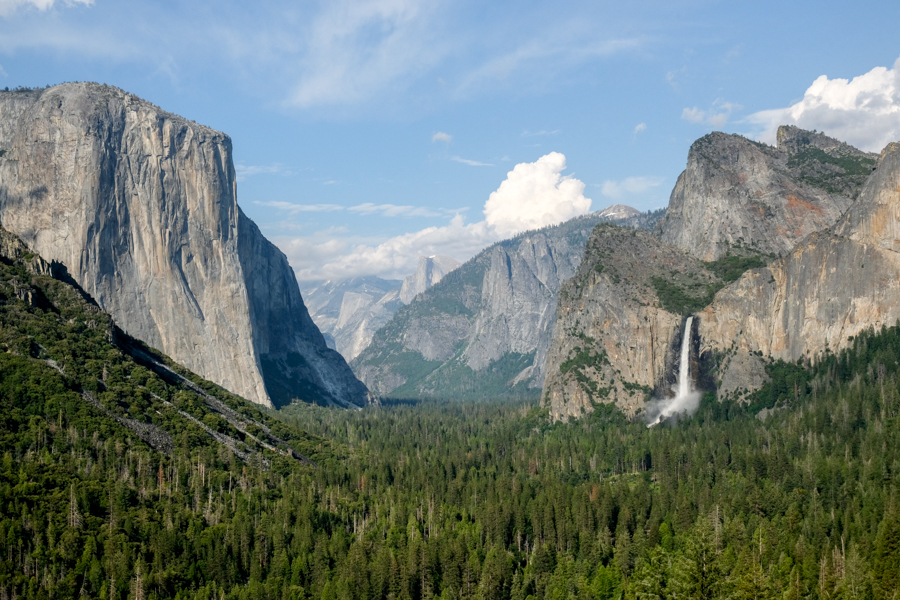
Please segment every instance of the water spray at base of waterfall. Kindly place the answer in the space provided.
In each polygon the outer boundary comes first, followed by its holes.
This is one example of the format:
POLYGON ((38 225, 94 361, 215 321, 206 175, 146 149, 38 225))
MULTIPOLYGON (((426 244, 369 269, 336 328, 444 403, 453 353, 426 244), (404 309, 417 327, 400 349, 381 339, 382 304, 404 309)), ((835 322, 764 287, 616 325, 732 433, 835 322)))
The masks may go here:
POLYGON ((674 397, 650 401, 645 411, 648 418, 648 428, 658 424, 671 417, 683 414, 691 415, 698 409, 701 393, 692 389, 692 379, 690 373, 690 357, 691 331, 693 316, 686 319, 681 349, 679 375, 675 386, 673 386, 674 397))

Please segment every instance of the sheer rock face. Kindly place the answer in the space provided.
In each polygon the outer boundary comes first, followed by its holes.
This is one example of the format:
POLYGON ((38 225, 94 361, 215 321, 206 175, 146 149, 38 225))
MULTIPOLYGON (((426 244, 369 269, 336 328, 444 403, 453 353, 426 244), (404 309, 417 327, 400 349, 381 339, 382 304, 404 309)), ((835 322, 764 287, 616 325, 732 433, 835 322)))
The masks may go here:
POLYGON ((832 229, 812 235, 789 254, 764 268, 747 272, 739 280, 719 293, 712 304, 700 313, 701 351, 720 356, 721 393, 727 394, 741 387, 755 388, 763 381, 757 353, 788 361, 813 358, 827 348, 834 351, 847 346, 849 338, 868 328, 894 324, 900 316, 900 144, 893 143, 884 149, 875 171, 869 178, 856 202, 832 229))
POLYGON ((366 348, 377 330, 384 325, 403 304, 400 299, 400 289, 402 282, 398 280, 387 280, 372 276, 365 276, 336 281, 310 282, 302 285, 304 299, 317 326, 334 341, 334 348, 350 362, 366 348))
POLYGON ((826 136, 792 127, 781 127, 778 132, 778 147, 774 148, 753 142, 743 137, 716 132, 699 139, 691 146, 686 170, 680 175, 671 196, 666 217, 657 224, 656 234, 661 240, 704 260, 719 259, 732 247, 744 247, 766 254, 785 255, 805 236, 832 226, 852 202, 874 163, 875 157, 826 136))
POLYGON ((0 159, 0 221, 35 251, 66 266, 74 279, 130 334, 158 348, 193 371, 254 402, 284 404, 293 398, 348 406, 366 402, 366 390, 336 352, 328 349, 302 302, 295 277, 284 256, 238 208, 230 140, 226 135, 168 113, 121 90, 94 84, 66 84, 32 94, 29 104, 13 93, 0 93, 0 148, 6 151, 0 159))
POLYGON ((461 263, 452 257, 437 255, 429 257, 419 256, 416 272, 404 279, 400 292, 399 297, 403 304, 408 304, 419 294, 429 289, 436 284, 448 273, 459 267, 461 263))
POLYGON ((633 414, 643 407, 648 392, 653 390, 658 397, 668 395, 676 373, 684 316, 663 309, 652 281, 659 276, 668 280, 697 282, 701 286, 718 283, 718 279, 698 260, 677 249, 662 243, 647 232, 629 230, 608 225, 598 225, 593 231, 577 273, 562 285, 552 340, 547 360, 543 400, 554 420, 567 420, 592 411, 594 402, 613 402, 626 413, 633 414))

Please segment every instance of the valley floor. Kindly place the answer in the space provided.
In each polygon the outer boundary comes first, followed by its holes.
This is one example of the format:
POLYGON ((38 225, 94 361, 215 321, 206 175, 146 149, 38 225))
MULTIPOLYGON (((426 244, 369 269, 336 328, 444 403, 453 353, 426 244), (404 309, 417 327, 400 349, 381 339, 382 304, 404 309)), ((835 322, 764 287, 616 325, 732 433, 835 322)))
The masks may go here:
POLYGON ((159 453, 68 395, 59 380, 51 386, 23 368, 23 359, 0 354, 0 594, 4 598, 412 598, 898 598, 900 583, 900 329, 858 337, 855 348, 810 367, 780 364, 770 366, 771 383, 752 398, 752 410, 705 397, 696 416, 670 427, 647 428, 602 405, 578 422, 548 424, 545 408, 528 402, 423 402, 346 412, 296 404, 274 414, 287 430, 304 430, 306 449, 317 463, 242 461, 221 445, 200 443, 184 433, 170 454, 159 453), (773 404, 777 408, 762 422, 755 411, 773 404))

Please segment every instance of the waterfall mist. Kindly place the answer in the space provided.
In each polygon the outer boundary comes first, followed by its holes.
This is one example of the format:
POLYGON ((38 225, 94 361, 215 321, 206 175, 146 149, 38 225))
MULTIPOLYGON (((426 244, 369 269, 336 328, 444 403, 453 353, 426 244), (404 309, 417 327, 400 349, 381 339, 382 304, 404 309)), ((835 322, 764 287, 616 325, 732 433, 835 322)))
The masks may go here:
POLYGON ((647 404, 646 413, 649 428, 671 417, 680 414, 692 415, 699 406, 701 394, 691 388, 693 381, 690 374, 690 357, 691 335, 693 316, 686 318, 681 348, 679 372, 676 384, 673 388, 675 397, 655 400, 647 404))

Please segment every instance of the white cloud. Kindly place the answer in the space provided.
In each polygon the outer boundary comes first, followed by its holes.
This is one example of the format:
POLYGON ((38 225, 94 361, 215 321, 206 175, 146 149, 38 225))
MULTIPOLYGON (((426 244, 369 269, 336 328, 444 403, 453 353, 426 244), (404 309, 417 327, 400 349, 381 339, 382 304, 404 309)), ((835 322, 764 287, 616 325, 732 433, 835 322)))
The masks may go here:
POLYGON ((246 165, 238 163, 234 165, 237 181, 245 180, 248 177, 261 174, 290 174, 290 171, 286 170, 283 165, 276 163, 269 165, 246 165))
POLYGON ((384 204, 376 205, 372 203, 364 203, 359 205, 350 207, 346 210, 365 215, 379 213, 387 217, 405 216, 410 217, 435 217, 447 215, 443 208, 438 211, 428 208, 404 205, 384 204))
POLYGON ((646 124, 642 122, 635 126, 634 131, 635 135, 644 131, 648 128, 646 124))
POLYGON ((0 76, 7 77, 8 75, 8 74, 5 70, 1 64, 0 67, 0 76))
POLYGON ((330 212, 344 210, 343 206, 332 204, 299 204, 281 201, 255 201, 254 204, 284 210, 292 214, 303 212, 330 212))
POLYGON ((704 123, 709 126, 720 128, 724 126, 729 120, 732 113, 743 108, 739 104, 728 102, 718 98, 712 105, 709 110, 704 110, 697 107, 684 108, 682 112, 681 118, 692 123, 704 123))
MULTIPOLYGON (((553 152, 532 163, 521 163, 513 169, 495 192, 491 194, 484 207, 485 220, 467 225, 459 213, 445 226, 428 228, 394 237, 377 244, 363 243, 354 244, 352 240, 327 239, 281 238, 273 239, 287 255, 301 280, 332 279, 366 274, 398 278, 406 276, 415 269, 418 256, 440 254, 466 260, 490 244, 529 229, 555 224, 590 211, 591 200, 583 197, 584 184, 575 178, 561 175, 566 166, 565 155, 553 152)), ((359 205, 374 209, 384 205, 359 205)))
POLYGON ((681 119, 694 123, 700 123, 704 120, 706 115, 705 111, 696 107, 690 108, 684 108, 682 112, 681 119))
MULTIPOLYGON (((601 40, 585 38, 575 40, 571 28, 560 27, 555 29, 538 39, 533 39, 504 54, 490 58, 483 64, 469 73, 461 82, 456 91, 457 95, 465 95, 482 87, 495 87, 497 83, 504 83, 524 76, 531 79, 540 78, 550 81, 561 68, 567 66, 572 67, 629 50, 636 50, 644 45, 645 40, 639 37, 601 40), (554 68, 541 68, 550 61, 554 68)), ((546 82, 537 82, 541 86, 546 82)))
POLYGON ((449 158, 456 162, 470 166, 480 167, 483 166, 494 166, 493 164, 462 158, 458 156, 453 156, 449 158))
POLYGON ((659 177, 636 176, 638 177, 628 177, 620 181, 610 180, 605 181, 600 188, 603 195, 614 199, 619 199, 625 196, 640 194, 660 185, 664 182, 664 178, 659 177))
POLYGON ((531 163, 521 163, 515 166, 497 190, 491 194, 484 207, 485 221, 505 238, 521 231, 558 223, 590 211, 591 201, 583 195, 585 184, 571 176, 564 176, 560 173, 566 169, 566 158, 562 153, 552 152, 531 163))
POLYGON ((431 208, 403 205, 364 203, 349 207, 333 204, 302 204, 283 201, 255 201, 254 204, 284 211, 293 214, 308 212, 324 212, 347 211, 363 215, 369 215, 378 213, 386 217, 396 217, 400 216, 411 217, 432 217, 451 216, 463 211, 440 208, 431 208))
POLYGON ((444 132, 436 132, 432 137, 432 142, 436 142, 439 141, 443 142, 448 143, 452 141, 452 135, 444 132))
POLYGON ((449 52, 448 40, 434 31, 441 20, 435 17, 440 4, 409 0, 335 0, 322 5, 326 8, 314 17, 305 31, 299 32, 305 47, 300 49, 300 81, 293 89, 287 103, 302 108, 323 105, 346 105, 360 102, 390 87, 401 87, 409 76, 429 70, 449 52))
POLYGON ((808 130, 815 129, 867 151, 879 151, 890 142, 900 140, 900 57, 891 68, 877 67, 852 79, 830 79, 825 75, 818 77, 806 91, 803 99, 785 108, 760 111, 749 116, 746 120, 762 128, 757 138, 768 143, 774 143, 778 125, 792 124, 808 130))
MULTIPOLYGON (((30 5, 42 11, 47 11, 55 4, 55 0, 0 0, 0 16, 6 16, 13 13, 19 8, 28 5, 30 5)), ((65 0, 63 4, 70 5, 80 4, 89 6, 93 4, 93 0, 65 0)))

